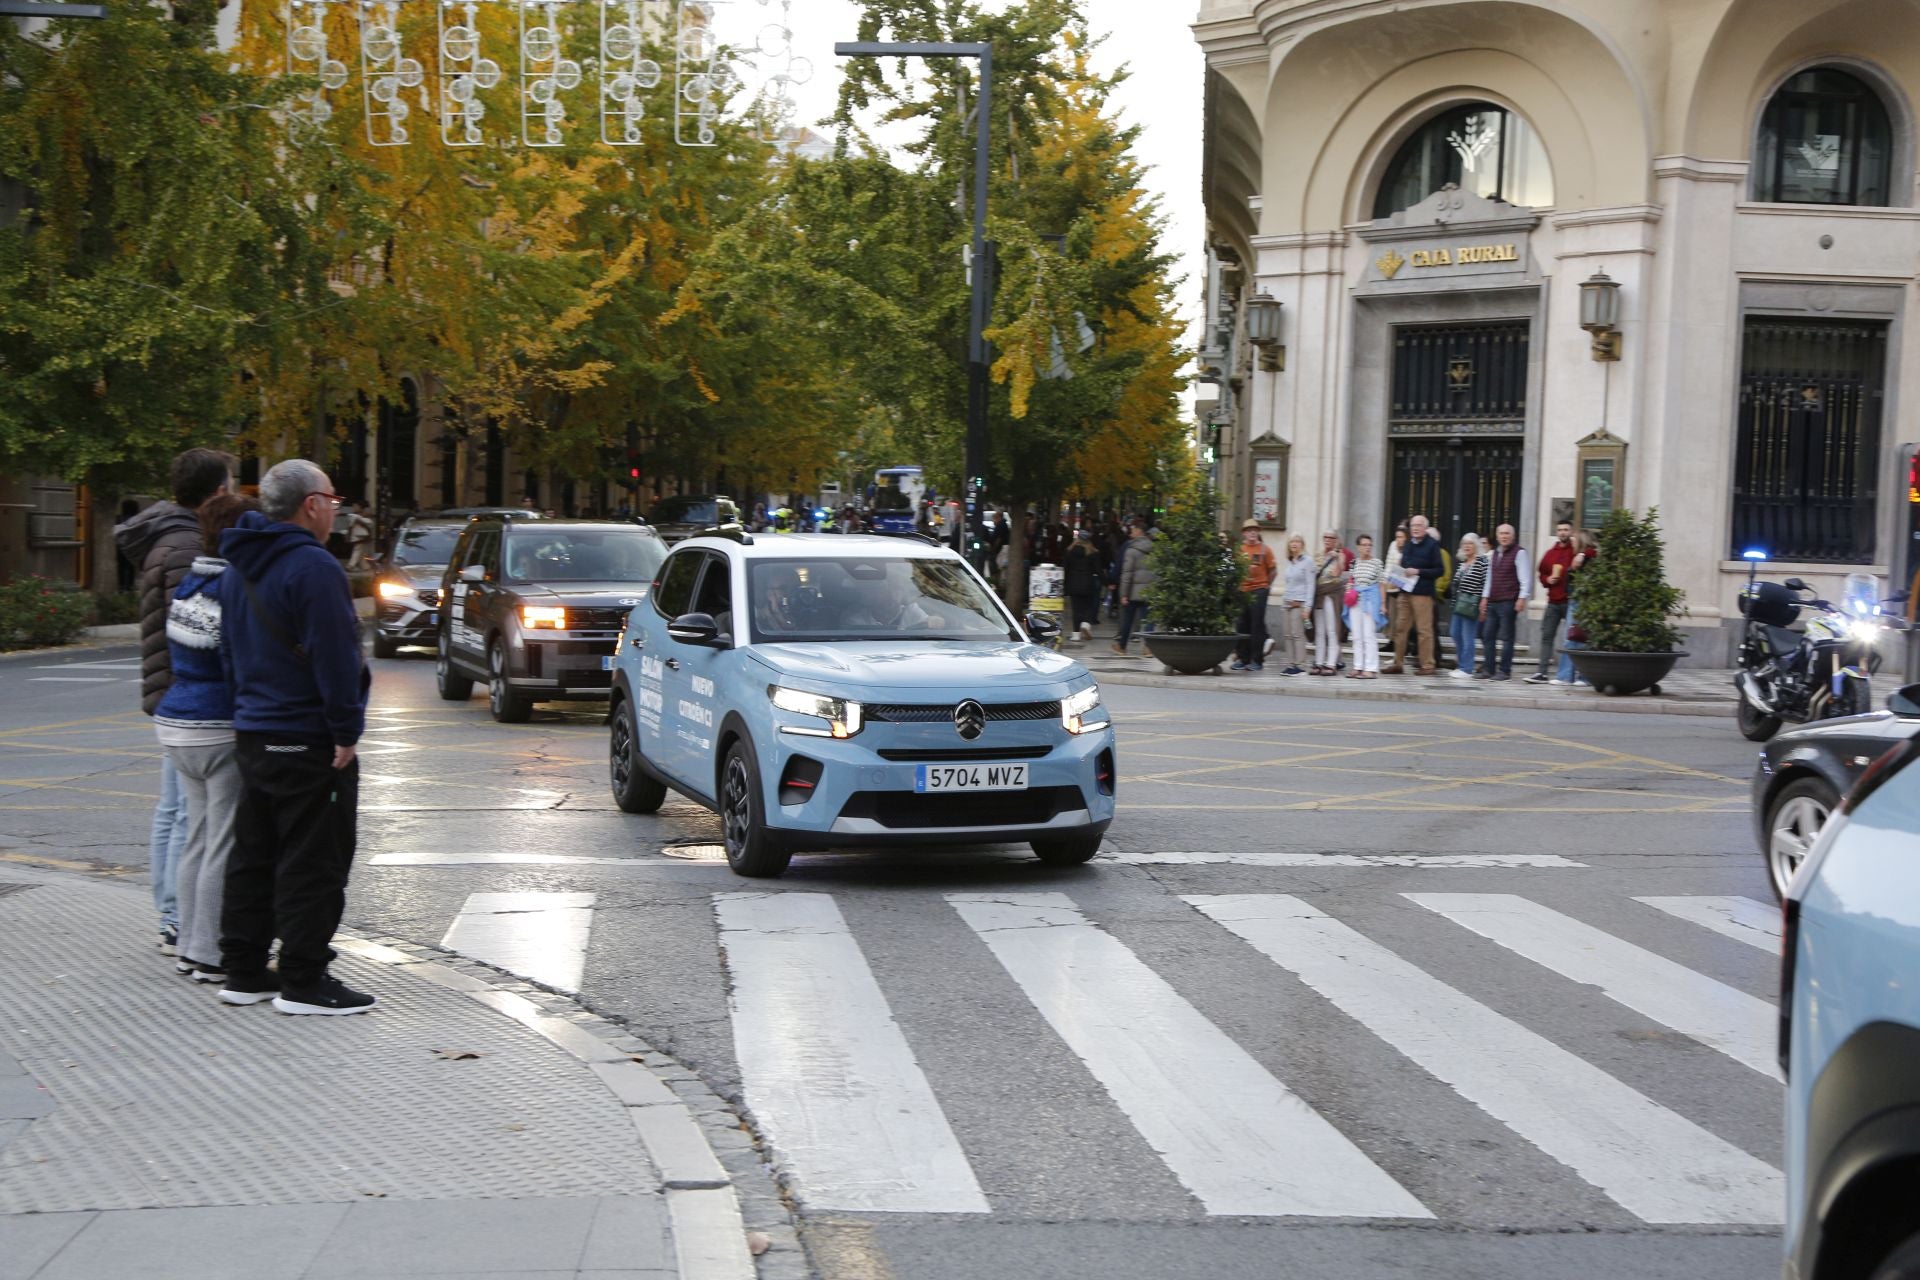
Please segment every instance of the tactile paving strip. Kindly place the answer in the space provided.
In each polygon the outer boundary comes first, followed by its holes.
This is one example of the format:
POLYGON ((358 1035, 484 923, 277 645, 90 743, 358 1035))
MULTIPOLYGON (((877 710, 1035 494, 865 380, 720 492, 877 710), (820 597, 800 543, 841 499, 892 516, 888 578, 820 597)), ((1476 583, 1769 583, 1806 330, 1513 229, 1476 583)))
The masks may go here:
POLYGON ((0 897, 0 1053, 11 1053, 56 1096, 58 1107, 0 1150, 0 1213, 143 1207, 348 1201, 366 1198, 568 1197, 649 1192, 660 1186, 620 1105, 589 1071, 548 1041, 458 993, 343 955, 335 969, 350 984, 378 995, 382 1005, 368 1015, 340 1018, 279 1016, 267 1004, 240 1009, 219 1004, 212 989, 180 978, 152 944, 151 907, 137 891, 48 880, 33 893, 0 897), (444 1061, 437 1049, 469 1049, 477 1060, 444 1061))

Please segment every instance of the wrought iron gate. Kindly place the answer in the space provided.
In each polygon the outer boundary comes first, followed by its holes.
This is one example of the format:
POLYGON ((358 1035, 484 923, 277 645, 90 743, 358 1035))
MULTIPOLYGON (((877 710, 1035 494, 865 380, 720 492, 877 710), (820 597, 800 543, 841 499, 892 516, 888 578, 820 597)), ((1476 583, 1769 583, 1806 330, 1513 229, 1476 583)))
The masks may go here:
POLYGON ((1519 523, 1530 321, 1519 319, 1444 326, 1402 326, 1395 330, 1390 421, 1391 452, 1388 520, 1391 527, 1413 514, 1426 514, 1450 549, 1471 530, 1490 540, 1498 523, 1519 523))
POLYGON ((1887 328, 1879 323, 1754 318, 1745 324, 1730 555, 1757 547, 1775 559, 1867 563, 1873 560, 1887 328))

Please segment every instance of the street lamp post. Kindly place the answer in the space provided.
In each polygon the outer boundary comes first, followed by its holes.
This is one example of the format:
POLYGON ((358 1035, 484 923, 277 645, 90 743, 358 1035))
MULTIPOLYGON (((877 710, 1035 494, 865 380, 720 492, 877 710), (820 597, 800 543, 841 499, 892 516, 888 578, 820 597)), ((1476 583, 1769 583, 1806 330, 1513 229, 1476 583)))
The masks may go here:
POLYGON ((988 345, 984 332, 990 319, 992 300, 991 260, 986 237, 986 216, 990 154, 992 43, 892 42, 841 42, 835 44, 835 55, 857 57, 973 58, 978 60, 980 81, 975 147, 971 287, 968 350, 968 394, 964 454, 966 504, 971 528, 970 558, 985 546, 984 493, 988 451, 988 415, 990 376, 988 345))

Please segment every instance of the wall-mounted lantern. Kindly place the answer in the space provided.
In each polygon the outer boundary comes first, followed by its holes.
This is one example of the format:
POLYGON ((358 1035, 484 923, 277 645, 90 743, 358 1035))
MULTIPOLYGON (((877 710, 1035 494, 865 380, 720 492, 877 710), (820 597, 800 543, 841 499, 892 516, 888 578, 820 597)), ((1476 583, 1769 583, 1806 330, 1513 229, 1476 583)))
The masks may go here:
POLYGON ((1282 313, 1283 305, 1280 301, 1265 293, 1259 293, 1248 299, 1245 308, 1247 338, 1259 352, 1258 368, 1264 372, 1279 372, 1285 369, 1285 347, 1281 343, 1282 313))
POLYGON ((1621 357, 1621 335, 1618 327, 1620 311, 1620 285, 1601 270, 1580 284, 1580 326, 1592 336, 1592 358, 1597 361, 1618 361, 1621 357))

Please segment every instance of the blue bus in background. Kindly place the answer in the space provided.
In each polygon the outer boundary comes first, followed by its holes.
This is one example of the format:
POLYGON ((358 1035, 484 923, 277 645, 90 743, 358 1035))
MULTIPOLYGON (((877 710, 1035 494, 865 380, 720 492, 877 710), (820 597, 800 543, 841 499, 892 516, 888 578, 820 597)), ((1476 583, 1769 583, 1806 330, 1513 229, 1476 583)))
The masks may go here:
POLYGON ((889 531, 910 532, 916 530, 918 512, 926 492, 923 468, 915 464, 882 468, 876 471, 868 520, 872 528, 889 531))

